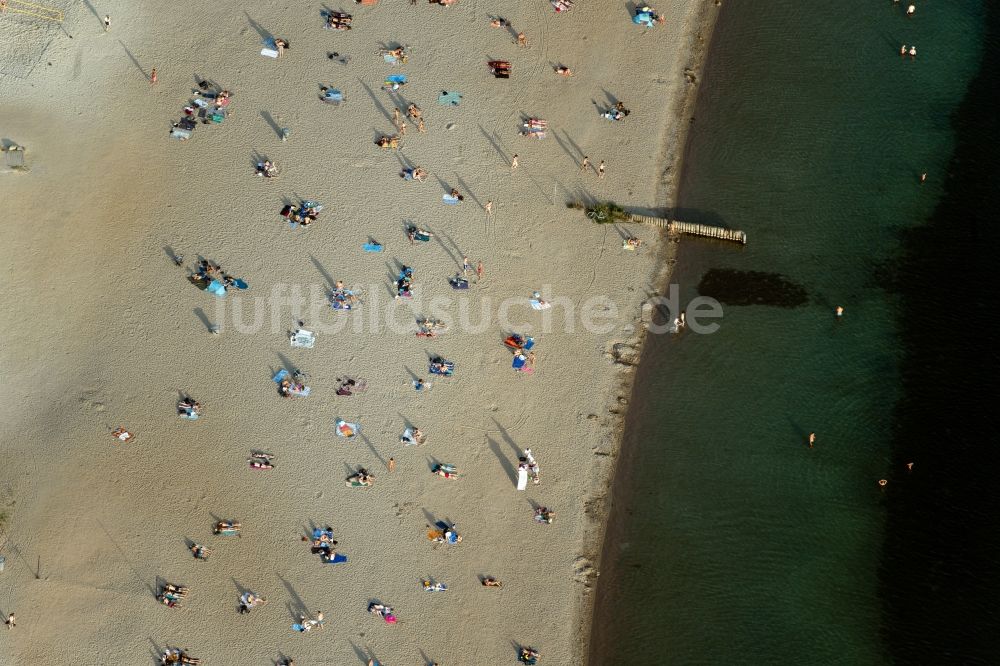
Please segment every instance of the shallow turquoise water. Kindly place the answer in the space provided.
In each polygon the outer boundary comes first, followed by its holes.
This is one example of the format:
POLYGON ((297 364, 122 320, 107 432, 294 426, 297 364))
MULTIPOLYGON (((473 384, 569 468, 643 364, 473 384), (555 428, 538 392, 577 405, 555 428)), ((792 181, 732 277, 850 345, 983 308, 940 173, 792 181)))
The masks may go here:
POLYGON ((980 2, 918 3, 918 15, 908 19, 893 3, 853 0, 825 5, 776 0, 766 3, 728 3, 715 34, 688 150, 677 218, 741 228, 750 235, 746 249, 695 240, 683 240, 674 279, 689 300, 706 270, 717 267, 780 273, 809 291, 809 304, 792 309, 766 306, 726 307, 719 332, 709 335, 651 336, 637 379, 606 553, 595 626, 596 663, 885 663, 892 660, 886 642, 879 572, 886 518, 885 497, 877 479, 894 476, 893 410, 900 395, 900 300, 887 286, 900 252, 900 232, 924 223, 941 195, 955 136, 950 119, 980 64, 984 16, 980 2), (897 55, 902 43, 918 45, 915 61, 897 55), (805 445, 810 431, 818 433, 814 450, 805 445), (847 308, 841 321, 832 314, 837 304, 847 308))

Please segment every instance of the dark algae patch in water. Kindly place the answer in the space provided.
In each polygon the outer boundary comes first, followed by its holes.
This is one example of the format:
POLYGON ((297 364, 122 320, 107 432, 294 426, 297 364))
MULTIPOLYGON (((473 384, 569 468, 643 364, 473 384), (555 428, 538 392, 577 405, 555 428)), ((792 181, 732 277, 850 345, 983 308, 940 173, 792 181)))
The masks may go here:
POLYGON ((904 306, 901 316, 904 355, 901 366, 904 392, 894 413, 893 469, 883 495, 889 519, 880 568, 880 592, 885 620, 881 631, 897 664, 1000 664, 1000 586, 997 573, 1000 560, 1000 525, 998 427, 997 409, 998 311, 995 289, 1000 166, 1000 3, 985 3, 987 33, 982 64, 953 120, 957 142, 946 176, 944 195, 928 223, 903 235, 903 256, 893 280, 904 306))
POLYGON ((762 305, 792 308, 804 305, 809 301, 806 289, 780 274, 755 271, 746 271, 727 269, 710 269, 701 279, 698 286, 698 292, 703 296, 711 297, 725 305, 739 306, 762 305))

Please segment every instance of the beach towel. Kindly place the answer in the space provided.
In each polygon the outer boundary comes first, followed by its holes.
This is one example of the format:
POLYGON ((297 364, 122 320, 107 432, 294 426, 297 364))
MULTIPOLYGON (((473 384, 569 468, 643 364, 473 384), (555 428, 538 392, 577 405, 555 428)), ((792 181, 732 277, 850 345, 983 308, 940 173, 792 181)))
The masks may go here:
POLYGON ((469 281, 463 278, 454 277, 449 279, 449 283, 453 289, 469 289, 469 281))
POLYGON ((425 232, 420 232, 414 233, 414 241, 427 242, 430 240, 431 236, 425 232))
POLYGON ((276 384, 280 384, 283 380, 289 377, 289 373, 287 369, 281 369, 276 373, 272 379, 276 384))
POLYGON ((518 354, 513 357, 512 368, 516 370, 521 370, 527 366, 527 359, 523 354, 518 354))
POLYGON ((296 397, 308 397, 311 392, 311 387, 305 386, 298 388, 294 386, 289 388, 289 395, 296 397))
POLYGON ((223 283, 222 283, 217 280, 212 280, 207 287, 207 291, 219 297, 224 297, 226 293, 226 289, 223 283))
POLYGON ((233 279, 233 284, 231 285, 237 288, 237 289, 244 290, 248 288, 248 284, 241 279, 233 279))
POLYGON ((336 430, 338 435, 347 438, 353 438, 361 429, 360 425, 355 423, 349 423, 339 418, 336 422, 336 430))
POLYGON ((277 59, 279 56, 279 52, 275 49, 266 47, 261 50, 260 55, 264 56, 277 59))
POLYGON ((633 19, 633 22, 638 25, 643 25, 647 27, 654 27, 655 23, 652 14, 648 12, 638 12, 633 19))
POLYGON ((395 56, 386 52, 383 56, 386 63, 396 65, 400 60, 395 56))
POLYGON ((395 74, 385 77, 386 85, 390 85, 395 84, 401 85, 407 83, 407 76, 402 74, 395 74))
POLYGON ((532 299, 529 301, 532 308, 536 310, 542 310, 549 309, 552 304, 539 299, 532 299))
POLYGON ((331 89, 327 89, 322 98, 324 102, 333 104, 338 105, 343 101, 343 93, 339 90, 331 89))
POLYGON ((437 100, 437 103, 441 105, 452 106, 458 106, 460 103, 462 98, 462 94, 455 92, 442 91, 437 100))
POLYGON ((180 418, 188 420, 196 420, 199 418, 199 414, 193 411, 184 411, 179 414, 180 418))
POLYGON ((366 243, 362 246, 364 251, 367 252, 377 253, 383 251, 383 246, 378 243, 370 242, 366 243))
POLYGON ((172 138, 180 140, 186 140, 190 138, 192 134, 191 131, 178 128, 173 128, 170 134, 172 138))
POLYGON ((456 205, 460 202, 459 198, 450 194, 444 194, 443 199, 444 203, 451 205, 456 205))
POLYGON ((315 344, 315 333, 301 329, 294 332, 290 337, 290 344, 292 347, 312 349, 315 344))
POLYGON ((526 469, 518 469, 517 488, 518 491, 525 491, 528 479, 528 473, 526 469))
POLYGON ((337 553, 332 558, 323 560, 323 563, 328 564, 336 564, 345 563, 348 561, 348 557, 345 555, 337 553))

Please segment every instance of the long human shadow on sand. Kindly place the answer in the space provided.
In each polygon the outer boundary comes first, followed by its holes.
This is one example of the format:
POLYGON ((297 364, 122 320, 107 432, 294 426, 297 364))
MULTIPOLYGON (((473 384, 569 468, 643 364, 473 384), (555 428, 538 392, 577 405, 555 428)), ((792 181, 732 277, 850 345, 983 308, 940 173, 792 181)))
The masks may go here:
POLYGON ((274 38, 274 35, 264 28, 254 20, 252 18, 245 10, 245 14, 250 25, 260 36, 263 42, 273 42, 274 38))
POLYGON ((491 450, 501 464, 511 482, 516 485, 517 480, 515 468, 508 457, 503 452, 498 442, 487 435, 487 442, 491 450))
POLYGON ((149 80, 149 74, 145 71, 143 67, 135 56, 124 43, 120 40, 117 41, 122 47, 128 56, 135 67, 143 76, 147 80, 149 80))

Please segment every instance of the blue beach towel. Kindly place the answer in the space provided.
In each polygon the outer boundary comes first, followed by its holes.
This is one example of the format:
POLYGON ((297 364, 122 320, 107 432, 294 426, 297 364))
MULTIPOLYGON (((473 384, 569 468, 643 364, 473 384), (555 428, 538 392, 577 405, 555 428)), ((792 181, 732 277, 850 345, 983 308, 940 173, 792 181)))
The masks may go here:
POLYGON ((332 559, 322 561, 326 564, 335 564, 346 563, 348 560, 347 556, 339 553, 336 553, 332 559))
POLYGON ((373 243, 369 242, 371 243, 366 243, 362 246, 364 251, 374 253, 382 252, 383 248, 381 244, 377 243, 373 243))
POLYGON ((438 104, 449 106, 457 106, 461 103, 462 96, 459 92, 454 92, 442 91, 437 100, 438 104))
POLYGON ((212 280, 207 287, 207 291, 219 297, 224 297, 226 293, 226 289, 223 283, 222 283, 217 280, 212 280))
POLYGON ((394 74, 386 77, 386 82, 390 84, 405 84, 407 81, 407 76, 402 74, 394 74))
POLYGON ((290 375, 287 369, 281 369, 274 375, 273 380, 276 384, 279 384, 290 375))
POLYGON ((458 205, 459 201, 458 197, 453 196, 449 194, 444 194, 443 199, 444 203, 451 205, 458 205))

